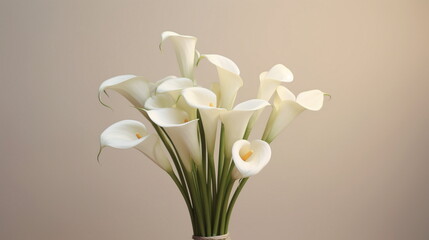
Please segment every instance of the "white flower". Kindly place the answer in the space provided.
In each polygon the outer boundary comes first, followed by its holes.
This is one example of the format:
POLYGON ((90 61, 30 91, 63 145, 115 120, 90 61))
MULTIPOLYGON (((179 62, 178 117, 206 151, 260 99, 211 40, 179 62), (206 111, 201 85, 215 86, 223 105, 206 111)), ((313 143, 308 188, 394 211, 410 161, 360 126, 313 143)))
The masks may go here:
POLYGON ((211 91, 205 88, 199 87, 194 87, 183 90, 182 95, 188 105, 199 110, 204 129, 205 137, 209 154, 213 154, 215 145, 217 129, 218 125, 219 117, 221 112, 225 111, 225 109, 219 108, 216 107, 217 103, 217 98, 215 94, 211 91))
POLYGON ((103 105, 108 106, 101 101, 101 95, 104 91, 107 95, 106 90, 113 90, 119 93, 132 103, 135 107, 140 108, 144 107, 145 101, 151 96, 151 92, 153 88, 153 85, 142 77, 138 77, 134 75, 121 75, 109 79, 105 81, 101 84, 99 88, 99 92, 98 96, 100 101, 103 105))
POLYGON ((195 49, 197 38, 192 36, 181 35, 177 33, 168 31, 162 33, 162 39, 159 47, 162 49, 162 44, 169 38, 172 42, 176 55, 180 70, 182 76, 188 78, 193 79, 194 70, 196 63, 197 58, 198 60, 198 54, 195 49))
POLYGON ((325 94, 319 90, 313 90, 307 91, 300 93, 297 97, 285 87, 279 86, 276 91, 274 102, 274 107, 269 119, 263 135, 262 139, 268 142, 272 142, 285 127, 298 115, 305 110, 317 111, 322 108, 325 94))
POLYGON ((189 120, 189 117, 187 113, 181 110, 173 108, 162 108, 164 109, 151 110, 147 112, 148 116, 153 122, 159 126, 164 128, 168 135, 171 139, 179 154, 186 170, 190 172, 192 169, 192 159, 198 167, 201 163, 201 153, 198 132, 198 120, 189 120))
POLYGON ((177 101, 180 95, 182 90, 191 87, 193 87, 193 83, 191 79, 185 78, 171 78, 164 81, 157 86, 156 91, 159 95, 159 93, 164 94, 170 94, 174 101, 177 101))
POLYGON ((133 120, 124 120, 113 124, 104 130, 100 137, 100 154, 104 147, 111 147, 119 149, 125 149, 134 148, 145 154, 149 158, 156 164, 170 174, 173 171, 170 163, 163 150, 159 140, 158 136, 153 134, 148 134, 145 126, 141 123, 137 121, 133 120))
POLYGON ((231 175, 233 179, 246 178, 255 175, 261 171, 268 163, 271 157, 271 149, 268 143, 264 141, 260 140, 255 140, 251 142, 244 140, 239 140, 234 143, 232 150, 232 156, 235 166, 231 175))
MULTIPOLYGON (((277 87, 282 83, 287 82, 293 82, 293 75, 291 71, 282 64, 277 64, 271 68, 268 72, 264 72, 260 74, 260 86, 259 86, 257 98, 269 101, 277 87)), ((262 113, 263 109, 262 109, 255 112, 249 121, 248 128, 249 133, 251 131, 256 121, 262 113)))
POLYGON ((219 107, 222 108, 230 109, 233 107, 236 96, 239 89, 243 86, 243 82, 240 76, 239 77, 240 72, 236 64, 231 60, 223 56, 214 54, 201 55, 200 59, 206 58, 210 62, 216 66, 219 79, 219 92, 220 96, 219 107))
POLYGON ((157 94, 148 98, 145 103, 144 108, 147 109, 151 110, 163 108, 170 108, 174 106, 175 102, 175 101, 171 95, 167 94, 157 94))
POLYGON ((243 138, 246 128, 250 119, 254 112, 259 110, 269 105, 270 105, 267 101, 259 99, 252 99, 239 104, 232 110, 221 113, 220 118, 224 125, 225 133, 225 153, 227 158, 231 158, 231 153, 232 145, 238 140, 243 138))
POLYGON ((260 86, 259 86, 257 98, 269 101, 274 92, 279 85, 284 82, 292 82, 293 80, 293 75, 291 71, 283 65, 282 64, 278 64, 274 66, 267 72, 264 72, 260 74, 260 86))

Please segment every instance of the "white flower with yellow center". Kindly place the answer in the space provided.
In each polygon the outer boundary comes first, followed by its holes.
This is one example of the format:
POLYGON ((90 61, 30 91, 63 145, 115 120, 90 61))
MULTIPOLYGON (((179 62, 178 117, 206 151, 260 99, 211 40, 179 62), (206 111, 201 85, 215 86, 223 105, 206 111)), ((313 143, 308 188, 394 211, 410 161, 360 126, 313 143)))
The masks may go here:
POLYGON ((200 113, 208 149, 209 154, 213 154, 215 145, 218 123, 220 114, 226 110, 222 108, 217 108, 217 97, 213 92, 208 89, 200 87, 194 87, 192 88, 188 88, 183 91, 182 95, 185 101, 192 107, 198 109, 200 113))
POLYGON ((189 116, 186 112, 179 109, 171 108, 162 108, 164 109, 151 110, 147 112, 150 119, 156 124, 164 129, 172 141, 177 150, 179 155, 181 158, 185 168, 189 173, 192 169, 192 159, 198 167, 200 165, 202 160, 198 132, 198 120, 190 120, 189 116))
POLYGON ((232 146, 237 140, 242 139, 246 130, 249 120, 254 113, 259 110, 265 107, 270 105, 267 101, 259 99, 252 99, 241 103, 235 106, 233 110, 222 112, 220 116, 221 121, 224 125, 225 133, 225 154, 227 159, 231 157, 231 152, 232 146))
POLYGON ((100 153, 106 147, 111 147, 119 149, 126 149, 135 148, 144 154, 156 164, 167 172, 172 174, 172 167, 161 146, 158 136, 154 134, 148 134, 145 126, 140 122, 133 120, 124 120, 113 124, 103 131, 100 137, 100 153))
POLYGON ((243 81, 240 76, 240 71, 236 64, 231 60, 223 56, 215 54, 204 54, 206 55, 201 55, 200 59, 207 59, 211 63, 216 66, 219 80, 219 93, 220 99, 217 107, 229 109, 233 107, 236 96, 238 91, 243 85, 243 81))
POLYGON ((232 150, 232 156, 235 166, 233 170, 231 175, 234 180, 242 178, 245 178, 256 175, 258 173, 267 165, 270 160, 271 156, 271 149, 268 143, 264 141, 260 140, 255 140, 251 142, 244 140, 239 140, 234 143, 232 150))

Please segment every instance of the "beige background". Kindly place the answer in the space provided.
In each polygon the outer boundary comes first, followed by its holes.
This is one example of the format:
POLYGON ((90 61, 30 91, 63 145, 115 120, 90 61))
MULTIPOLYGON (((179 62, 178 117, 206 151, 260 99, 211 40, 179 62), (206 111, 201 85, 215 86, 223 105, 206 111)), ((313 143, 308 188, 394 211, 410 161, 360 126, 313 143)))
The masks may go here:
MULTIPOLYGON (((136 151, 106 150, 102 156, 102 167, 96 161, 99 135, 104 128, 121 119, 143 119, 118 95, 114 93, 108 101, 116 110, 105 109, 97 101, 98 86, 104 80, 115 75, 133 73, 155 81, 169 74, 179 74, 170 45, 162 55, 157 48, 162 30, 170 30, 199 37, 198 48, 202 53, 218 53, 233 59, 240 68, 245 84, 238 101, 255 97, 259 74, 278 62, 287 65, 295 74, 295 82, 287 85, 294 92, 317 88, 332 94, 332 99, 326 103, 322 112, 305 112, 272 144, 273 158, 264 171, 249 182, 238 202, 230 228, 233 239, 350 240, 429 240, 429 162, 429 112, 427 94, 429 87, 429 2, 424 0, 392 1, 167 1, 3 1, 0 5, 0 68, 1 77, 0 100, 0 239, 10 240, 169 239, 190 239, 191 229, 184 203, 174 185, 162 171, 136 151)), ((207 64, 202 66, 198 75, 203 85, 215 80, 214 70, 207 64)))

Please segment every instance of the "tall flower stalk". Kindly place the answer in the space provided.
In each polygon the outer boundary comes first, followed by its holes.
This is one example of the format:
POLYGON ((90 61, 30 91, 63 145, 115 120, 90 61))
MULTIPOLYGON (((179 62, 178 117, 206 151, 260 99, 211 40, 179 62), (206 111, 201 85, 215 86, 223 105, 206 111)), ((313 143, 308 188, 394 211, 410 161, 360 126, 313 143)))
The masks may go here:
POLYGON ((228 234, 228 227, 234 206, 246 182, 264 168, 272 158, 270 144, 286 126, 299 114, 305 110, 318 111, 322 107, 325 93, 318 90, 303 92, 296 97, 281 84, 293 81, 293 73, 281 64, 274 65, 269 71, 260 74, 260 86, 257 98, 234 105, 238 90, 244 85, 238 67, 232 60, 218 54, 200 54, 196 49, 197 37, 182 35, 172 32, 163 32, 160 48, 170 41, 177 57, 181 77, 169 76, 155 82, 151 82, 142 77, 131 75, 122 75, 109 79, 102 83, 99 89, 99 97, 101 104, 108 106, 102 99, 102 94, 108 91, 115 91, 128 99, 154 129, 154 133, 149 133, 144 123, 132 120, 124 120, 110 126, 100 136, 100 153, 106 147, 121 149, 136 149, 143 153, 169 175, 178 188, 184 199, 190 215, 194 236, 216 236, 228 234), (217 67, 219 81, 212 86, 217 86, 212 90, 199 86, 194 76, 195 71, 203 58, 217 67), (270 106, 270 98, 275 95, 270 117, 266 124, 263 136, 248 140, 255 123, 265 108, 270 106))

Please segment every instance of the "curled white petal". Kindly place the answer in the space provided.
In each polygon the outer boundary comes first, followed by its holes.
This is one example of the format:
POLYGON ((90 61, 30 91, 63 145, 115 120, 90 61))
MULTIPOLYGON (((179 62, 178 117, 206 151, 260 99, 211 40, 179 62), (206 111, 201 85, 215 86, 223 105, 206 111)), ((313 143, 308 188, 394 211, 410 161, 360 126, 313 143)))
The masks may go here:
POLYGON ((279 86, 276 91, 274 102, 274 107, 269 118, 266 128, 263 135, 263 139, 269 142, 273 141, 285 127, 291 123, 299 114, 305 110, 317 111, 320 110, 323 105, 324 97, 324 93, 318 90, 313 90, 300 93, 297 98, 286 88, 282 86, 279 86))
POLYGON ((255 111, 263 108, 270 105, 268 101, 260 99, 250 99, 252 100, 248 100, 239 104, 234 107, 234 110, 251 111, 255 111))
POLYGON ((135 135, 138 133, 142 136, 147 136, 147 131, 145 125, 137 121, 131 120, 124 120, 115 123, 110 126, 104 130, 100 137, 100 143, 102 148, 107 146, 120 149, 127 149, 132 148, 136 146, 141 143, 145 139, 139 138, 135 135))
POLYGON ((243 81, 240 76, 239 77, 240 72, 236 64, 231 60, 223 56, 214 54, 207 54, 205 55, 201 55, 201 58, 206 58, 210 62, 216 66, 219 79, 219 90, 220 94, 219 107, 229 109, 231 109, 233 105, 238 91, 243 85, 243 81))
POLYGON ((278 64, 274 66, 267 72, 264 72, 260 74, 260 85, 258 91, 258 97, 259 99, 263 99, 268 101, 272 96, 274 92, 279 85, 284 82, 292 82, 293 80, 293 74, 288 68, 281 64, 278 64))
POLYGON ((264 109, 266 107, 270 105, 266 100, 258 99, 252 99, 247 101, 246 101, 239 104, 234 107, 234 110, 247 110, 254 111, 251 117, 248 122, 247 127, 247 131, 251 131, 256 121, 257 120, 264 109))
POLYGON ((188 121, 189 117, 187 113, 181 110, 173 108, 165 108, 163 109, 152 110, 148 111, 148 115, 153 122, 159 126, 164 128, 168 135, 171 139, 178 152, 178 153, 181 158, 185 168, 188 172, 192 170, 192 159, 197 165, 201 165, 201 153, 198 132, 198 120, 194 120, 188 121))
POLYGON ((193 88, 188 88, 183 90, 182 95, 187 103, 191 106, 195 108, 201 109, 204 108, 212 108, 216 107, 217 103, 217 98, 215 94, 211 91, 208 89, 200 87, 191 87, 193 88))
POLYGON ((134 75, 121 75, 109 79, 105 81, 100 85, 99 90, 99 99, 102 104, 105 105, 101 99, 101 94, 107 90, 113 90, 121 94, 135 106, 140 108, 143 107, 145 102, 148 97, 150 97, 151 91, 153 87, 149 82, 142 77, 138 77, 134 75))
POLYGON ((163 169, 167 172, 173 172, 171 164, 166 155, 162 147, 159 137, 155 134, 149 134, 143 138, 143 142, 135 147, 137 149, 148 157, 153 160, 153 162, 163 169))
POLYGON ((213 155, 215 144, 219 118, 221 112, 226 110, 221 108, 216 108, 217 102, 216 95, 211 91, 205 88, 197 87, 188 88, 183 91, 182 94, 183 97, 190 106, 199 110, 203 127, 205 134, 205 139, 207 143, 208 152, 213 155))
POLYGON ((323 92, 319 90, 311 90, 309 91, 302 92, 296 97, 296 102, 306 109, 313 111, 317 111, 321 109, 323 105, 324 97, 326 94, 323 92))
POLYGON ((255 140, 251 142, 244 140, 239 140, 234 143, 232 150, 232 156, 235 166, 235 167, 232 173, 232 179, 238 179, 253 176, 257 174, 267 165, 270 160, 271 156, 271 149, 268 143, 264 141, 260 140, 255 140))
POLYGON ((174 99, 168 94, 159 94, 151 96, 147 99, 144 106, 145 108, 150 110, 164 108, 171 108, 175 103, 174 99))
POLYGON ((153 134, 148 134, 145 125, 137 121, 133 120, 124 120, 113 124, 103 131, 100 137, 100 145, 102 150, 105 147, 111 147, 119 149, 125 149, 134 148, 138 150, 144 154, 156 164, 163 169, 168 172, 172 172, 173 171, 170 163, 163 150, 162 149, 158 136, 153 134))
POLYGON ((182 90, 191 87, 193 87, 193 82, 191 79, 185 78, 170 78, 165 80, 157 86, 156 91, 158 93, 169 93, 176 102, 177 100, 180 95, 182 90))
POLYGON ((198 54, 195 48, 196 46, 197 38, 192 36, 182 35, 171 31, 167 31, 162 33, 162 39, 160 45, 161 50, 164 42, 168 39, 170 39, 174 47, 177 59, 182 76, 188 78, 193 79, 193 75, 196 61, 196 55, 198 58, 198 54))
POLYGON ((180 125, 184 125, 189 121, 189 117, 187 113, 181 110, 173 108, 162 108, 164 109, 151 110, 147 112, 151 120, 159 126, 164 127, 175 127, 180 125))
POLYGON ((221 113, 220 118, 224 125, 225 133, 225 153, 227 157, 231 157, 231 149, 234 142, 238 140, 243 138, 245 132, 248 125, 250 119, 254 113, 256 111, 270 104, 266 101, 258 99, 252 99, 237 105, 233 110, 228 111, 221 113))
POLYGON ((176 104, 176 108, 185 111, 188 115, 190 120, 196 119, 196 109, 188 104, 184 98, 183 96, 179 96, 177 101, 176 104))

